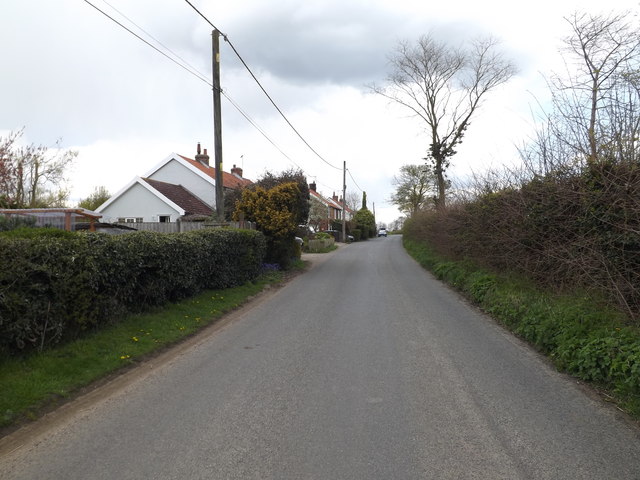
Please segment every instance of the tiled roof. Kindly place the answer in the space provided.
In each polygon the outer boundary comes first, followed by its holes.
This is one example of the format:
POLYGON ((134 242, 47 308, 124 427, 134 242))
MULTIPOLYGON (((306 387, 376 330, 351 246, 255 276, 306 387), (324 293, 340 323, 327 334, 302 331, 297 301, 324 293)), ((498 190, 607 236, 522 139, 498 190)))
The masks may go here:
POLYGON ((316 191, 310 189, 309 191, 310 195, 314 197, 323 203, 337 210, 342 210, 342 205, 331 198, 323 196, 316 191))
POLYGON ((213 209, 181 185, 177 185, 147 178, 142 179, 159 192, 184 210, 185 210, 185 215, 204 215, 209 216, 213 214, 213 209))
MULTIPOLYGON (((250 180, 242 178, 227 172, 223 172, 223 187, 233 189, 238 189, 253 184, 250 180)), ((216 171, 214 167, 204 165, 197 161, 184 156, 180 154, 180 157, 214 179, 216 171)))

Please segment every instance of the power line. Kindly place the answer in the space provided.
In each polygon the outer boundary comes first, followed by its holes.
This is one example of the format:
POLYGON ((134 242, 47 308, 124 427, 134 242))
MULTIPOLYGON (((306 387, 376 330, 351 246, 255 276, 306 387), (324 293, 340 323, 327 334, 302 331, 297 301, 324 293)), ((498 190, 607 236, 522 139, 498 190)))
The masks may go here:
MULTIPOLYGON (((118 13, 133 25, 160 45, 183 63, 179 62, 146 40, 113 17, 92 3, 88 0, 83 0, 89 5, 132 35, 189 73, 213 88, 212 82, 203 74, 181 57, 141 27, 119 10, 105 0, 101 0, 118 13)), ((225 92, 221 90, 221 93, 229 102, 251 125, 289 161, 309 177, 315 177, 303 171, 305 170, 280 148, 252 118, 225 92)), ((202 16, 206 19, 188 0, 185 0, 202 16)), ((317 182, 331 190, 333 187, 317 182)), ((255 81, 262 87, 254 76, 255 81)), ((237 52, 236 53, 242 62, 242 60, 237 52)), ((217 29, 214 25, 209 22, 213 27, 217 29)), ((312 149, 316 155, 319 155, 312 149)), ((245 67, 250 71, 248 66, 245 67)), ((332 164, 328 164, 335 168, 332 164)), ((287 120, 291 127, 293 127, 287 120)))
POLYGON ((179 62, 137 34, 117 20, 108 14, 92 3, 88 0, 84 0, 86 3, 108 18, 147 45, 152 48, 165 57, 188 72, 202 80, 208 81, 201 77, 199 73, 191 70, 184 65, 179 62))
MULTIPOLYGON (((326 164, 334 169, 341 170, 341 168, 334 165, 329 162, 316 151, 299 132, 293 125, 271 97, 240 54, 235 47, 226 34, 222 34, 223 38, 227 42, 243 65, 268 99, 285 121, 296 134, 311 151, 321 160, 326 164)), ((189 0, 185 0, 208 24, 216 30, 220 31, 213 23, 192 4, 189 0)))
POLYGON ((286 158, 302 171, 303 169, 290 157, 268 136, 258 124, 245 112, 243 110, 224 90, 220 92, 240 114, 260 133, 286 158))
POLYGON ((131 19, 125 14, 106 0, 101 1, 111 8, 146 35, 166 50, 170 52, 173 56, 177 58, 190 68, 192 72, 191 73, 197 74, 198 77, 208 82, 207 76, 191 65, 179 55, 177 54, 155 37, 131 19))
MULTIPOLYGON (((104 0, 103 1, 121 15, 177 58, 181 60, 184 64, 180 63, 141 37, 114 18, 87 0, 83 0, 125 30, 185 70, 211 87, 213 87, 212 82, 207 79, 203 74, 181 57, 134 22, 123 13, 104 0)), ((252 118, 225 92, 221 90, 221 93, 238 112, 257 130, 286 158, 294 165, 301 170, 305 171, 276 144, 252 118)))
POLYGON ((349 169, 347 169, 347 173, 348 173, 351 179, 357 188, 362 192, 364 192, 364 190, 360 187, 359 186, 352 175, 349 169))

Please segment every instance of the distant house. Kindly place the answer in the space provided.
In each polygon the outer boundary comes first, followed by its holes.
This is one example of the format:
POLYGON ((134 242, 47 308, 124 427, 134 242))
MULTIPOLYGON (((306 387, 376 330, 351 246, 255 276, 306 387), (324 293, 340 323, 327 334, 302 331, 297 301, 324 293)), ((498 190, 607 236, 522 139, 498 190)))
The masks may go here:
POLYGON ((310 214, 310 220, 313 226, 321 230, 325 230, 330 229, 330 225, 332 221, 341 221, 344 214, 347 221, 351 219, 353 214, 352 210, 345 206, 342 198, 339 198, 334 191, 332 197, 326 197, 317 192, 317 187, 315 182, 309 185, 310 203, 311 201, 310 214))
MULTIPOLYGON (((136 177, 95 210, 102 215, 104 221, 124 223, 157 222, 172 222, 191 219, 195 217, 209 217, 215 212, 215 169, 209 165, 209 157, 206 150, 202 154, 198 143, 196 160, 173 153, 155 166, 142 177, 136 177)), ((240 188, 251 184, 251 181, 242 177, 242 169, 234 166, 230 173, 223 172, 223 186, 225 190, 240 188)))

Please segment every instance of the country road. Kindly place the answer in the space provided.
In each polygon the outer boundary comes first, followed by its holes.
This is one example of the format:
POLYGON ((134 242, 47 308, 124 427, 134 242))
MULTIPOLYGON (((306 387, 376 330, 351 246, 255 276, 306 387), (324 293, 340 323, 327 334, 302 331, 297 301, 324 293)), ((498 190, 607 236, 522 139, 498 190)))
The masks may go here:
POLYGON ((77 409, 67 420, 0 458, 0 479, 367 479, 601 479, 640 480, 640 429, 572 379, 556 372, 544 359, 434 279, 405 254, 399 236, 343 246, 284 287, 245 308, 223 328, 99 402, 77 409))

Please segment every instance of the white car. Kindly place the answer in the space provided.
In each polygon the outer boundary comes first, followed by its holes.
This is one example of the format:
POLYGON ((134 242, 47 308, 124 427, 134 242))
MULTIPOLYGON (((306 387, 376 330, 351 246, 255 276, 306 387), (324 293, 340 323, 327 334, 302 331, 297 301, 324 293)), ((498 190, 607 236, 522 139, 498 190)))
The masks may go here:
POLYGON ((378 233, 378 237, 385 236, 383 237, 387 237, 387 232, 386 228, 383 227, 379 229, 378 233))

